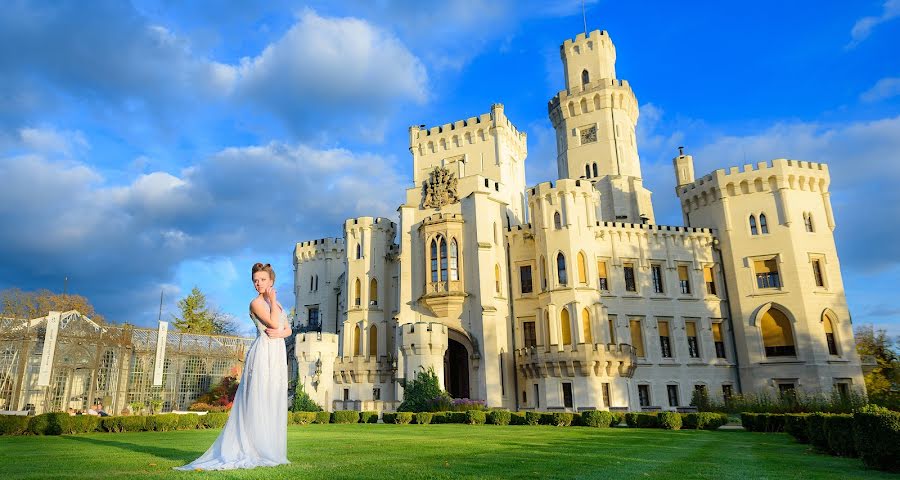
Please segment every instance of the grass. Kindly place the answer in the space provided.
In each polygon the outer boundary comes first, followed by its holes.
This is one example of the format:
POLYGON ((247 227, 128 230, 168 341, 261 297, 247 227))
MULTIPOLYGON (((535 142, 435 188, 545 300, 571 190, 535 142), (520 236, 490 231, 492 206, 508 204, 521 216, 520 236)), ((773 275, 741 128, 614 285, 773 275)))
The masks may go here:
POLYGON ((291 465, 250 470, 219 472, 175 472, 170 468, 187 463, 202 454, 218 434, 218 430, 75 435, 52 437, 0 437, 0 479, 36 478, 247 478, 334 479, 379 478, 394 480, 428 478, 683 478, 738 479, 765 478, 778 479, 807 478, 873 479, 898 477, 865 468, 859 460, 819 455, 784 434, 766 434, 737 431, 671 431, 617 428, 597 429, 578 427, 523 426, 411 425, 352 425, 288 426, 288 455, 291 465))

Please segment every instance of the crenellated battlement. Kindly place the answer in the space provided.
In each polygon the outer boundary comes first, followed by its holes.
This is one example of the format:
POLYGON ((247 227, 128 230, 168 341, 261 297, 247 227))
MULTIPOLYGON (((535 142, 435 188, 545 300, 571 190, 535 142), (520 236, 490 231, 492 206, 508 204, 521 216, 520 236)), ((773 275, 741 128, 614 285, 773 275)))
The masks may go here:
POLYGON ((613 231, 616 230, 620 231, 623 230, 633 231, 638 230, 645 231, 649 233, 666 233, 680 235, 693 235, 698 234, 702 236, 708 236, 716 234, 713 228, 704 228, 650 224, 638 224, 634 223, 598 221, 595 226, 605 230, 613 231))
POLYGON ((594 45, 598 45, 607 48, 615 49, 607 30, 593 30, 587 35, 584 33, 578 33, 574 39, 566 39, 560 48, 562 56, 568 53, 576 55, 591 51, 594 45), (592 45, 587 45, 590 41, 592 45))
POLYGON ((830 176, 827 164, 814 162, 784 159, 783 158, 754 164, 746 164, 741 167, 731 167, 727 169, 718 169, 690 183, 677 188, 677 195, 684 200, 693 198, 699 204, 714 201, 721 196, 731 196, 759 192, 768 192, 784 188, 792 190, 827 192, 830 181, 830 176))
POLYGON ((363 216, 345 220, 345 231, 356 229, 369 229, 381 231, 392 234, 396 229, 396 224, 388 218, 382 217, 377 217, 363 216))
POLYGON ((422 222, 422 226, 434 224, 448 222, 465 223, 462 214, 448 213, 435 213, 437 214, 430 215, 424 218, 422 222))
POLYGON ((318 258, 323 258, 327 256, 342 256, 345 249, 344 238, 325 238, 301 242, 296 244, 294 252, 294 262, 295 266, 303 262, 318 258))
POLYGON ((529 198, 539 197, 567 192, 578 192, 586 194, 593 195, 595 191, 591 181, 584 179, 572 179, 565 178, 557 180, 555 186, 553 181, 549 181, 540 183, 528 190, 529 198))
POLYGON ((474 117, 428 128, 421 126, 411 126, 409 130, 411 151, 420 155, 424 155, 451 150, 480 142, 487 141, 494 128, 501 127, 507 129, 509 139, 524 152, 527 147, 527 136, 524 132, 520 132, 510 120, 504 114, 502 104, 493 104, 490 112, 474 117))

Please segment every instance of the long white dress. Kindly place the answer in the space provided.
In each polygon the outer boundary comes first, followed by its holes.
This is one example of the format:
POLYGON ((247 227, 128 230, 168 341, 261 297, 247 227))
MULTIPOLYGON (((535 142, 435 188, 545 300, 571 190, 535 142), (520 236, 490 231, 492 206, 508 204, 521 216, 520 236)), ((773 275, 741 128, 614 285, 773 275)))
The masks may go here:
MULTIPOLYGON (((260 466, 273 466, 290 463, 286 458, 287 443, 286 438, 287 416, 287 361, 284 338, 269 338, 265 333, 266 326, 251 312, 250 316, 257 328, 257 336, 248 349, 243 372, 228 420, 216 441, 201 457, 189 464, 174 468, 178 470, 219 470, 252 468, 260 466)), ((281 325, 286 322, 286 316, 282 309, 281 325)))

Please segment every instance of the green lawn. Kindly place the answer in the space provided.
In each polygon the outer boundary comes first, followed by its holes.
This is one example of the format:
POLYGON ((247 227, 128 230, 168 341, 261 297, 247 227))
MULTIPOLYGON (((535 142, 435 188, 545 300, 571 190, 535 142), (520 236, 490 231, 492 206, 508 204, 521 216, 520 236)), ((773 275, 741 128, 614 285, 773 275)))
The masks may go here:
POLYGON ((201 454, 217 436, 218 430, 75 435, 54 437, 0 437, 0 479, 29 478, 252 478, 331 479, 382 478, 386 479, 431 478, 686 478, 735 479, 766 478, 777 479, 804 478, 877 479, 898 477, 866 469, 858 459, 844 459, 813 453, 808 446, 795 443, 787 434, 765 434, 736 431, 671 431, 618 428, 598 429, 579 427, 522 426, 412 425, 359 424, 288 426, 288 455, 292 465, 243 471, 217 472, 174 472, 171 467, 187 463, 201 454))

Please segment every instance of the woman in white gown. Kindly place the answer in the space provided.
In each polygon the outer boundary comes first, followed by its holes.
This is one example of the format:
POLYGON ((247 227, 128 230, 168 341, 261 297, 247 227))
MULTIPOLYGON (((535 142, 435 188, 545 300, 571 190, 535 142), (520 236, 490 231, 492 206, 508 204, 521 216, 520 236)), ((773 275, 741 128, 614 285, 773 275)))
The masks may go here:
POLYGON ((179 470, 220 470, 272 466, 291 463, 286 458, 287 394, 287 362, 284 338, 292 334, 283 309, 277 301, 274 287, 275 273, 270 265, 258 263, 251 268, 254 286, 259 294, 250 304, 250 316, 257 328, 257 336, 248 349, 243 372, 227 422, 217 439, 203 455, 193 462, 174 469, 179 470))

